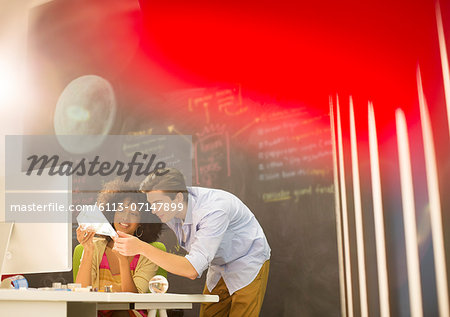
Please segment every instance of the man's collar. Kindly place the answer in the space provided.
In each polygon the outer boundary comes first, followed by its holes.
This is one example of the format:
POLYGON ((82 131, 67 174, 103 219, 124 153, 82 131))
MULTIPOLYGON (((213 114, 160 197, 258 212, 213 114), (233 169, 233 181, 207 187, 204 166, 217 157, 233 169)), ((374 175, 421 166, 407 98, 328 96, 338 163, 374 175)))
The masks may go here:
POLYGON ((188 204, 185 219, 183 224, 192 224, 192 211, 194 204, 195 206, 197 196, 194 194, 191 187, 187 187, 188 195, 188 204))

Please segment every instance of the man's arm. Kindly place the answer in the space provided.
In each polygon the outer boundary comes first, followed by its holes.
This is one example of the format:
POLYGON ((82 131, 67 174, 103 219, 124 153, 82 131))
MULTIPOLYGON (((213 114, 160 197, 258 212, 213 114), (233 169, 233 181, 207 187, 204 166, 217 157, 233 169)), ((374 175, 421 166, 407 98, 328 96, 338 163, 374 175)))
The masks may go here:
POLYGON ((157 265, 163 268, 171 273, 189 278, 193 280, 198 277, 198 273, 189 261, 185 257, 165 252, 149 244, 147 244, 142 253, 145 256, 157 265))
POLYGON ((142 254, 157 265, 174 274, 194 279, 207 269, 214 257, 221 243, 229 224, 228 214, 221 210, 216 210, 203 217, 198 225, 198 229, 195 236, 195 241, 191 246, 189 254, 185 257, 167 253, 152 246, 144 242, 133 236, 119 232, 119 238, 116 238, 115 248, 123 255, 129 255, 142 254))
POLYGON ((198 274, 194 267, 192 265, 185 257, 165 252, 147 243, 142 241, 135 237, 118 231, 119 238, 116 238, 114 248, 123 255, 130 256, 137 254, 141 254, 157 265, 163 268, 170 273, 193 279, 197 278, 198 274))

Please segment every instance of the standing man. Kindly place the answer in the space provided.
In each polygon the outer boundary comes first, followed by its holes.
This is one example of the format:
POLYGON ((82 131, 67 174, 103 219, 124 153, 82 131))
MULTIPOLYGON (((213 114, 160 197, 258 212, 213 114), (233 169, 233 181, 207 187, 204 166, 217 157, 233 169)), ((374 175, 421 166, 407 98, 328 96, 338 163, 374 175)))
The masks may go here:
POLYGON ((177 169, 169 168, 149 175, 141 184, 140 190, 146 193, 149 205, 155 214, 174 231, 180 244, 188 253, 185 257, 164 252, 134 237, 120 232, 114 246, 122 255, 131 256, 137 254, 143 255, 159 266, 172 273, 192 279, 200 277, 204 271, 208 269, 204 294, 219 295, 219 302, 202 304, 199 316, 258 316, 263 302, 269 271, 270 248, 262 228, 249 208, 234 195, 225 191, 196 187, 186 187, 183 175, 177 169))

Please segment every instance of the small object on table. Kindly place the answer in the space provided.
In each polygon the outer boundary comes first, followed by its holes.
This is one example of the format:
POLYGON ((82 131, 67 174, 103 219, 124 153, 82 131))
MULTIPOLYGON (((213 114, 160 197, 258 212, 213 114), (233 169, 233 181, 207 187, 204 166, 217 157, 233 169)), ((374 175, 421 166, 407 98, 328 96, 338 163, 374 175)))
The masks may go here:
POLYGON ((53 282, 52 284, 52 288, 57 289, 61 289, 62 287, 62 283, 57 282, 53 282))
POLYGON ((74 291, 77 292, 90 292, 90 288, 88 287, 84 287, 86 288, 80 287, 82 288, 75 288, 74 291))
POLYGON ((112 285, 105 285, 104 288, 104 292, 112 292, 112 285))
POLYGON ((166 293, 168 289, 169 285, 168 281, 167 280, 164 276, 160 275, 155 275, 149 282, 149 289, 151 292, 152 293, 166 293))
POLYGON ((19 289, 28 288, 28 283, 26 279, 23 275, 14 275, 16 276, 11 276, 5 279, 1 282, 1 284, 0 288, 12 288, 19 289))
POLYGON ((79 283, 69 283, 67 286, 67 288, 71 290, 72 291, 74 291, 76 287, 77 288, 81 288, 81 284, 79 283))

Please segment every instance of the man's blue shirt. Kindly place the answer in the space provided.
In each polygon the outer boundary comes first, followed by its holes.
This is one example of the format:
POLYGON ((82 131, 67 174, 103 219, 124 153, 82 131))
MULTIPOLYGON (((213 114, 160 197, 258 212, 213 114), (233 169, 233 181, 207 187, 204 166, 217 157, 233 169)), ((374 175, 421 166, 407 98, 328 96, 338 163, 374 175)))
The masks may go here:
POLYGON ((173 219, 166 224, 175 232, 181 246, 188 252, 186 256, 197 272, 199 276, 208 268, 206 284, 211 292, 222 276, 230 294, 250 284, 257 275, 264 262, 270 258, 270 248, 262 228, 249 208, 233 194, 220 190, 196 187, 188 187, 188 207, 184 223, 178 218, 173 219))

